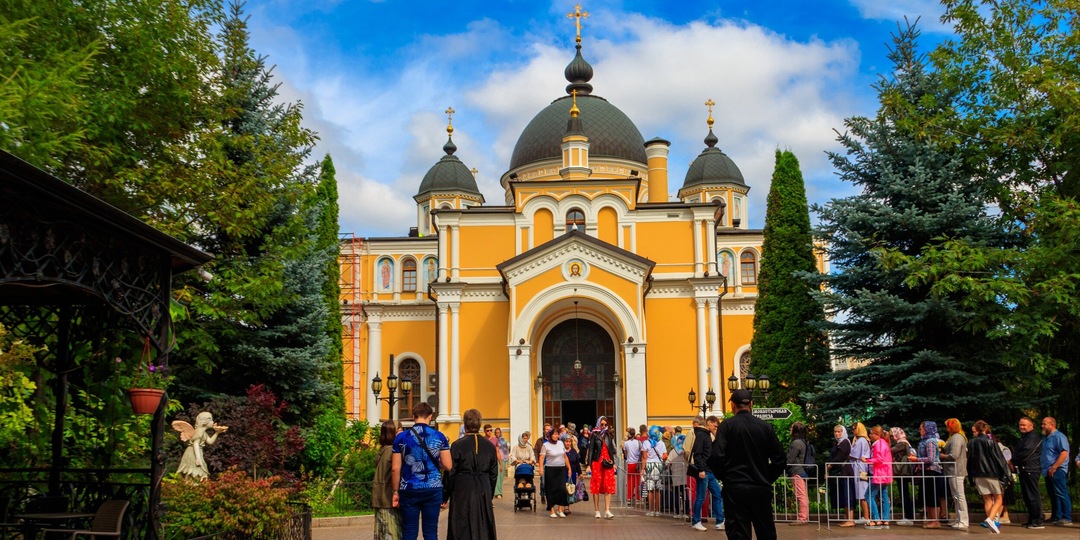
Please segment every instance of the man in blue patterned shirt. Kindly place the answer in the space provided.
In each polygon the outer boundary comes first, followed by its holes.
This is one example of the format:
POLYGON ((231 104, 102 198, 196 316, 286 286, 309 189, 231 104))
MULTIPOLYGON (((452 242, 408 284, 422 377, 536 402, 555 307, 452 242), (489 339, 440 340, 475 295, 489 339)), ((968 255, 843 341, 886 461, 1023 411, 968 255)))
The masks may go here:
POLYGON ((392 485, 396 486, 393 496, 393 506, 400 508, 402 516, 402 540, 416 540, 422 519, 424 540, 436 540, 438 535, 438 519, 443 496, 443 486, 440 468, 449 471, 452 466, 449 443, 444 435, 429 425, 433 412, 431 406, 421 400, 412 410, 414 425, 398 434, 392 444, 392 485))

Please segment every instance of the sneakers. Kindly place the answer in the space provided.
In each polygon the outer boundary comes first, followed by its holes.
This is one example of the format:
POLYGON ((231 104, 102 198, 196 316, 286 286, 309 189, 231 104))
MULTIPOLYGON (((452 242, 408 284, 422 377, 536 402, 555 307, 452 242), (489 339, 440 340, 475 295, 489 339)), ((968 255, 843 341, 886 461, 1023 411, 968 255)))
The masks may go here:
POLYGON ((596 519, 600 519, 602 517, 600 511, 596 511, 594 516, 596 519))
POLYGON ((558 517, 557 514, 553 513, 549 515, 549 518, 553 518, 553 519, 558 517))
POLYGON ((1071 527, 1075 524, 1070 520, 1064 520, 1064 519, 1056 522, 1055 524, 1059 526, 1067 527, 1071 527))
POLYGON ((610 511, 606 511, 604 515, 604 519, 613 519, 616 517, 610 511))
POLYGON ((697 522, 692 525, 692 529, 699 531, 707 531, 707 529, 701 522, 697 522))
POLYGON ((805 526, 809 524, 809 522, 807 521, 795 521, 790 523, 789 522, 789 526, 805 526))
POLYGON ((723 522, 719 522, 715 527, 716 530, 725 530, 725 526, 723 522))
POLYGON ((988 518, 984 522, 989 529, 995 533, 1000 533, 1000 528, 997 522, 988 518))
POLYGON ((1032 523, 1024 526, 1025 528, 1035 530, 1040 530, 1045 528, 1045 526, 1041 523, 1032 523))
POLYGON ((558 518, 564 518, 567 516, 561 511, 560 511, 556 514, 558 518))

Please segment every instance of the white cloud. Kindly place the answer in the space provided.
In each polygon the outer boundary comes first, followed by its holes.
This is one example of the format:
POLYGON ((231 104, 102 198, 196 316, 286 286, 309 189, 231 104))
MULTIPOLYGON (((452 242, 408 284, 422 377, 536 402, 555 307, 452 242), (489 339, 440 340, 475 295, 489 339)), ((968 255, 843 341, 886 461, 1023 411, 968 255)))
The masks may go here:
MULTIPOLYGON (((512 35, 491 20, 475 21, 460 34, 421 37, 386 65, 374 67, 330 49, 313 50, 289 28, 257 27, 253 16, 253 32, 261 38, 253 46, 277 64, 284 97, 304 100, 306 124, 322 136, 314 157, 331 152, 338 170, 342 231, 365 236, 403 235, 415 222, 414 194, 424 173, 444 154, 446 117, 441 112, 450 104, 458 111, 454 118, 456 154, 467 166, 479 168, 478 183, 489 205, 505 204, 498 179, 506 169, 516 138, 531 118, 554 99, 565 94, 563 69, 573 56, 572 37, 563 45, 551 46, 546 28, 535 28, 535 35, 512 35)), ((738 164, 751 188, 751 226, 761 227, 775 148, 790 148, 799 156, 810 196, 836 193, 836 181, 822 151, 835 147, 833 128, 841 128, 843 117, 870 111, 863 89, 854 90, 860 52, 854 40, 797 42, 756 25, 719 20, 677 26, 649 17, 607 11, 593 14, 589 21, 612 39, 585 39, 584 56, 595 67, 594 93, 610 100, 636 123, 646 139, 657 135, 672 141, 669 189, 677 192, 690 161, 703 149, 706 132, 704 100, 714 98, 718 145, 738 164)))
POLYGON ((941 23, 941 17, 944 12, 944 8, 939 0, 849 0, 857 9, 862 17, 867 19, 891 21, 903 21, 905 17, 912 23, 919 18, 919 28, 928 32, 951 32, 951 26, 941 23))

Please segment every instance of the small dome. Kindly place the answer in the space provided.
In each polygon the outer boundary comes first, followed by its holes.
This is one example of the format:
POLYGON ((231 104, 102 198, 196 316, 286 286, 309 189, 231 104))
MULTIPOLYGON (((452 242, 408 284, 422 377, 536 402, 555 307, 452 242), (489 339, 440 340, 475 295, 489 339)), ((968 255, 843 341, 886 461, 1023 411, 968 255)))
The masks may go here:
MULTIPOLYGON (((582 95, 579 91, 577 102, 585 132, 589 138, 590 158, 605 157, 621 158, 641 163, 647 163, 643 137, 637 127, 623 112, 603 98, 591 95, 582 95)), ((554 101, 534 117, 522 132, 514 148, 510 163, 510 170, 541 160, 560 158, 562 139, 567 131, 567 121, 571 104, 571 96, 564 96, 554 101)))
POLYGON ((742 173, 733 161, 719 149, 714 146, 719 141, 710 128, 709 133, 705 140, 707 147, 691 164, 688 169, 682 188, 684 189, 700 185, 731 184, 746 185, 742 173))
POLYGON ((448 192, 462 192, 480 195, 475 179, 472 173, 460 159, 453 155, 457 148, 449 138, 443 148, 446 153, 425 175, 420 185, 417 196, 433 191, 448 192))
POLYGON ((564 71, 564 75, 567 81, 572 83, 565 88, 568 95, 573 90, 577 91, 578 96, 589 95, 593 89, 589 82, 593 76, 593 68, 583 57, 581 53, 581 43, 576 44, 576 54, 574 58, 567 66, 564 71))

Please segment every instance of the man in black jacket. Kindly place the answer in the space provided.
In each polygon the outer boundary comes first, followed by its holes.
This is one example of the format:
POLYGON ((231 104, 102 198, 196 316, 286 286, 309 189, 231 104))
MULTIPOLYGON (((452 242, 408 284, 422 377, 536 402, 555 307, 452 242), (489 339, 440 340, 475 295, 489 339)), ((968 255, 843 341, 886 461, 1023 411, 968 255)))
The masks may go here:
POLYGON ((707 464, 712 448, 712 437, 716 430, 719 423, 718 417, 710 416, 706 421, 706 427, 701 427, 699 423, 695 423, 694 433, 695 437, 691 453, 691 458, 688 468, 688 474, 695 478, 696 493, 692 509, 692 526, 695 530, 702 531, 708 530, 702 523, 701 513, 707 491, 711 494, 712 502, 713 517, 716 521, 716 529, 724 530, 724 517, 720 486, 713 472, 709 470, 707 464))
POLYGON ((1043 529, 1043 512, 1039 488, 1041 450, 1042 440, 1035 428, 1033 420, 1026 416, 1019 420, 1018 427, 1022 436, 1012 451, 1012 466, 1016 469, 1024 501, 1028 511, 1028 521, 1022 526, 1032 529, 1043 529))
POLYGON ((735 413, 733 417, 723 422, 717 430, 708 466, 724 483, 723 502, 726 507, 727 531, 729 540, 750 540, 753 528, 759 540, 773 540, 777 538, 772 509, 773 484, 786 469, 786 457, 772 426, 751 414, 752 400, 749 390, 740 389, 733 392, 730 399, 735 413))

